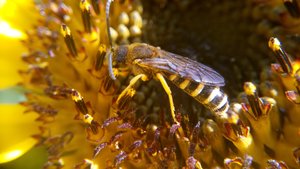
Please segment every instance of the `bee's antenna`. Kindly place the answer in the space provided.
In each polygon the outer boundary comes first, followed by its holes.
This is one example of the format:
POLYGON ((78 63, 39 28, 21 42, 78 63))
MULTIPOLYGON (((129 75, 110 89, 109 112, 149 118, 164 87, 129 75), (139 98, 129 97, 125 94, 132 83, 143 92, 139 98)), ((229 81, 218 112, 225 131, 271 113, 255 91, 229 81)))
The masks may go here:
POLYGON ((109 44, 111 48, 111 52, 108 53, 108 68, 110 77, 114 80, 116 80, 116 76, 115 78, 113 71, 112 55, 114 51, 114 48, 112 42, 110 27, 109 15, 110 11, 110 6, 113 1, 114 0, 107 0, 106 7, 106 20, 107 30, 109 42, 109 44))
POLYGON ((116 78, 114 74, 112 64, 113 66, 112 59, 113 49, 112 52, 109 52, 108 57, 108 64, 109 76, 110 76, 112 80, 116 80, 116 78))

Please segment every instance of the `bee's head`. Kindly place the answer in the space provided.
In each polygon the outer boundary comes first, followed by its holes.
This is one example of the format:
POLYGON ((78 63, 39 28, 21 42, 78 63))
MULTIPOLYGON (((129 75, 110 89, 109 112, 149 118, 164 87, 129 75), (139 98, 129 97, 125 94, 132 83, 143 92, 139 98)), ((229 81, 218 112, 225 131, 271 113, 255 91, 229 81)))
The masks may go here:
POLYGON ((110 77, 114 80, 116 80, 116 77, 114 76, 113 69, 113 62, 114 62, 118 64, 126 64, 126 56, 128 52, 128 48, 124 45, 120 45, 122 46, 119 46, 115 48, 112 47, 108 53, 108 57, 107 55, 108 61, 108 68, 110 77))
POLYGON ((126 62, 126 57, 128 53, 128 47, 124 45, 122 45, 117 47, 116 47, 113 54, 113 61, 115 61, 117 63, 121 63, 121 64, 126 62))

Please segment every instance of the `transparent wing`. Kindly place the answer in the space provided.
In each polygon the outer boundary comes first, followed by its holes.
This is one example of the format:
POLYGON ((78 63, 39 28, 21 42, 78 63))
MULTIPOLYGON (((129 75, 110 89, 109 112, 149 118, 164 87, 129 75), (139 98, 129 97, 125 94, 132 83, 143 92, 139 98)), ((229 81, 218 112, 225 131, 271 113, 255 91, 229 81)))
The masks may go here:
POLYGON ((188 79, 196 82, 203 83, 207 85, 216 86, 223 86, 225 85, 224 78, 218 73, 211 68, 205 65, 191 59, 162 50, 158 50, 155 55, 157 55, 150 58, 142 58, 137 61, 138 65, 152 69, 156 69, 160 71, 178 75, 182 78, 188 79))

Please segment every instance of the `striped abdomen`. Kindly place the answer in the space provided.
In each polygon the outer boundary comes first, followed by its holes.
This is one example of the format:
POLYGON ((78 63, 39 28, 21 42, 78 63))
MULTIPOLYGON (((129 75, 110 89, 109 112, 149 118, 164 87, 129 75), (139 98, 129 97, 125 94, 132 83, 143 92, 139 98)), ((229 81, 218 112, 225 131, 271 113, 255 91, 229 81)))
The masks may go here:
POLYGON ((197 82, 182 78, 174 74, 170 75, 165 74, 171 82, 172 82, 178 87, 183 90, 188 94, 193 97, 199 102, 213 112, 220 115, 221 114, 226 113, 229 107, 229 105, 227 95, 220 90, 219 86, 214 86, 206 85, 202 83, 197 83, 197 82))

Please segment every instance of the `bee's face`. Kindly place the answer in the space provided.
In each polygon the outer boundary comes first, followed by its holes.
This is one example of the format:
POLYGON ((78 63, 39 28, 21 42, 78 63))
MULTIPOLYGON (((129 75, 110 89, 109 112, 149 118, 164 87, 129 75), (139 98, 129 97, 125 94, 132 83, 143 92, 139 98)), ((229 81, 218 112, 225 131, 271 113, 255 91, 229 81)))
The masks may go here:
POLYGON ((116 47, 115 51, 113 55, 113 60, 117 62, 118 63, 125 63, 127 61, 128 47, 129 46, 123 45, 116 47))

